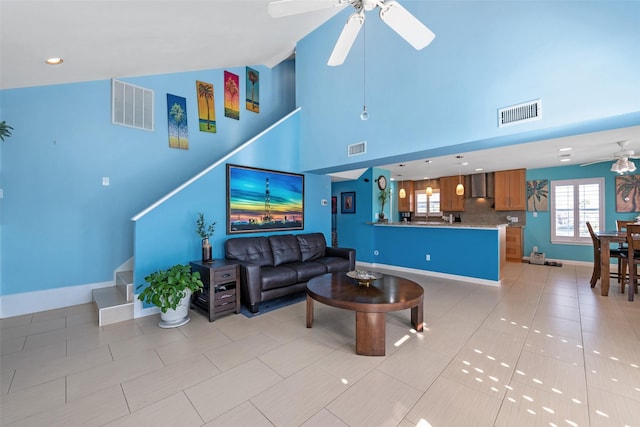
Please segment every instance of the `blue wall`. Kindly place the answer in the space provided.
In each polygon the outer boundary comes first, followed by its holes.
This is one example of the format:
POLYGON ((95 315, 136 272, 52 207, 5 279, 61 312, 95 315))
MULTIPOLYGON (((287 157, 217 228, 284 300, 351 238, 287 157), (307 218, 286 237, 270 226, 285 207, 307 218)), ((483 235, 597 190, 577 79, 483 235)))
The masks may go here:
MULTIPOLYGON (((230 237, 243 237, 270 234, 282 234, 286 232, 271 233, 235 234, 229 237, 226 233, 226 163, 244 165, 290 172, 299 172, 299 113, 295 113, 245 148, 215 167, 136 221, 135 232, 135 255, 136 263, 134 280, 137 285, 145 284, 144 277, 153 271, 166 268, 177 263, 187 263, 200 258, 201 239, 195 232, 195 223, 198 212, 203 212, 207 221, 217 221, 216 231, 211 241, 214 258, 224 258, 224 241, 230 237)), ((321 200, 329 200, 331 188, 330 178, 326 176, 305 174, 304 230, 288 231, 292 233, 321 232, 325 234, 325 239, 330 243, 330 204, 322 205, 321 200)))
MULTIPOLYGON (((0 241, 1 255, 0 295, 111 281, 114 269, 133 256, 133 216, 232 150, 295 109, 295 63, 288 61, 273 69, 259 67, 261 112, 257 114, 241 108, 239 120, 225 118, 223 104, 223 69, 123 79, 155 91, 155 131, 149 132, 111 124, 111 81, 105 81, 5 90, 0 92, 1 118, 14 127, 13 136, 0 144, 1 161, 0 180, 3 191, 0 241), (189 133, 189 151, 168 148, 166 101, 167 92, 187 98, 189 133), (217 134, 200 132, 198 128, 196 96, 196 79, 214 84, 217 127, 217 134), (110 177, 110 187, 101 186, 104 176, 110 177)), ((224 180, 220 180, 210 190, 224 192, 224 180)), ((245 67, 228 69, 244 79, 245 67)), ((247 163, 268 163, 263 159, 246 159, 247 163)), ((241 83, 240 100, 244 99, 245 89, 241 83)), ((221 225, 224 221, 223 216, 215 215, 221 225)), ((192 249, 190 240, 182 244, 192 249)))
POLYGON ((359 35, 344 64, 335 68, 325 65, 348 14, 352 11, 348 8, 302 41, 296 51, 297 103, 304 108, 301 124, 303 169, 329 172, 447 154, 560 136, 569 130, 574 132, 602 130, 617 126, 616 117, 640 111, 640 24, 640 1, 428 1, 406 0, 401 3, 436 33, 435 41, 421 51, 416 51, 383 23, 375 13, 368 13, 366 23, 366 102, 370 117, 367 122, 359 119, 363 103, 363 31, 359 35), (538 98, 543 100, 543 120, 502 128, 497 127, 497 109, 538 98), (367 140, 367 154, 348 157, 346 145, 367 140), (598 121, 594 130, 592 121, 598 121))

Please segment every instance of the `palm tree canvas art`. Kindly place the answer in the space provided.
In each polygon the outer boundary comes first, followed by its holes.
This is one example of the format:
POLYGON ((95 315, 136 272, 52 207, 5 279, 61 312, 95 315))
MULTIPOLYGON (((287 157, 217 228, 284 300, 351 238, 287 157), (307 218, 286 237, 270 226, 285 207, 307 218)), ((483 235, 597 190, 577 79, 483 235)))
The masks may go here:
POLYGON ((169 94, 167 95, 169 146, 172 148, 188 149, 188 132, 187 121, 186 98, 181 97, 169 94))
POLYGON ((214 98, 214 89, 212 84, 200 81, 196 81, 196 85, 198 105, 199 129, 204 132, 216 133, 217 129, 216 128, 215 105, 214 98))
POLYGON ((249 67, 246 67, 246 109, 253 112, 258 113, 260 109, 259 104, 259 72, 249 67))
POLYGON ((616 194, 616 212, 640 212, 640 175, 623 175, 621 176, 616 176, 615 182, 616 194))
POLYGON ((224 102, 225 116, 234 119, 239 120, 239 98, 240 94, 239 83, 239 76, 224 70, 224 102))
POLYGON ((527 211, 533 212, 548 211, 548 180, 544 179, 545 180, 537 180, 527 181, 527 211))

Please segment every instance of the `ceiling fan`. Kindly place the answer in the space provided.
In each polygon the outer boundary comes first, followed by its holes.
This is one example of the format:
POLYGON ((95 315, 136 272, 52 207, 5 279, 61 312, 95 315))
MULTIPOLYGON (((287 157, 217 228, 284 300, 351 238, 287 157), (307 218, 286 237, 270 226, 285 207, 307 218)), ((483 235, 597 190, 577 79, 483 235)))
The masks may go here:
POLYGON ((616 161, 612 164, 611 171, 616 172, 621 174, 627 172, 632 172, 636 170, 635 164, 628 159, 640 159, 640 155, 636 155, 634 150, 627 149, 629 141, 627 139, 622 141, 617 141, 616 144, 620 147, 620 151, 614 152, 609 158, 603 158, 590 162, 579 165, 581 166, 585 166, 608 161, 616 161))
POLYGON ((395 0, 285 0, 279 0, 268 3, 268 13, 273 17, 281 17, 335 7, 342 7, 349 4, 357 11, 349 16, 332 52, 328 61, 328 65, 333 66, 341 65, 346 58, 365 20, 365 12, 380 8, 379 15, 384 22, 417 50, 424 48, 435 38, 435 34, 395 0))

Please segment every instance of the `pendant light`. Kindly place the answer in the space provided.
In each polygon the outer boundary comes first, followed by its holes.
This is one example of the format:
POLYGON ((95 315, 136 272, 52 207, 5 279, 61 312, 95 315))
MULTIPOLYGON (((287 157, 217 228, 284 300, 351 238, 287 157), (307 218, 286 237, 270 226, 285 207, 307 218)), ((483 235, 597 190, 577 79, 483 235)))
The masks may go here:
POLYGON ((369 119, 369 116, 366 105, 366 20, 363 24, 363 109, 360 115, 361 121, 365 121, 369 119))
MULTIPOLYGON (((433 195, 433 190, 430 184, 430 178, 426 178, 428 179, 428 182, 426 190, 426 195, 429 197, 433 195)), ((429 160, 424 161, 428 164, 429 164, 433 161, 429 160)))
POLYGON ((399 191, 399 197, 403 199, 406 198, 406 192, 403 186, 403 180, 401 183, 401 189, 399 191))
MULTIPOLYGON (((462 184, 461 177, 461 173, 459 168, 459 181, 456 187, 456 195, 460 196, 464 195, 464 185, 462 184)), ((455 157, 461 159, 463 158, 462 154, 455 157)), ((460 163, 460 165, 463 165, 463 163, 460 163)))

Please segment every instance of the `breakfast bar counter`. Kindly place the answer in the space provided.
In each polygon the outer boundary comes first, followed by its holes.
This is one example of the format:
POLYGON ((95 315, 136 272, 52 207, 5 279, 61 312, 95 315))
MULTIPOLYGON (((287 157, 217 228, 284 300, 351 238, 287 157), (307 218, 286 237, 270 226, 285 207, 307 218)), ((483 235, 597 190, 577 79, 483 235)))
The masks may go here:
POLYGON ((421 270, 428 274, 437 275, 496 286, 500 285, 503 275, 503 268, 506 261, 506 224, 486 224, 435 222, 396 222, 390 223, 376 222, 371 224, 373 228, 373 264, 394 266, 410 270, 421 270))

